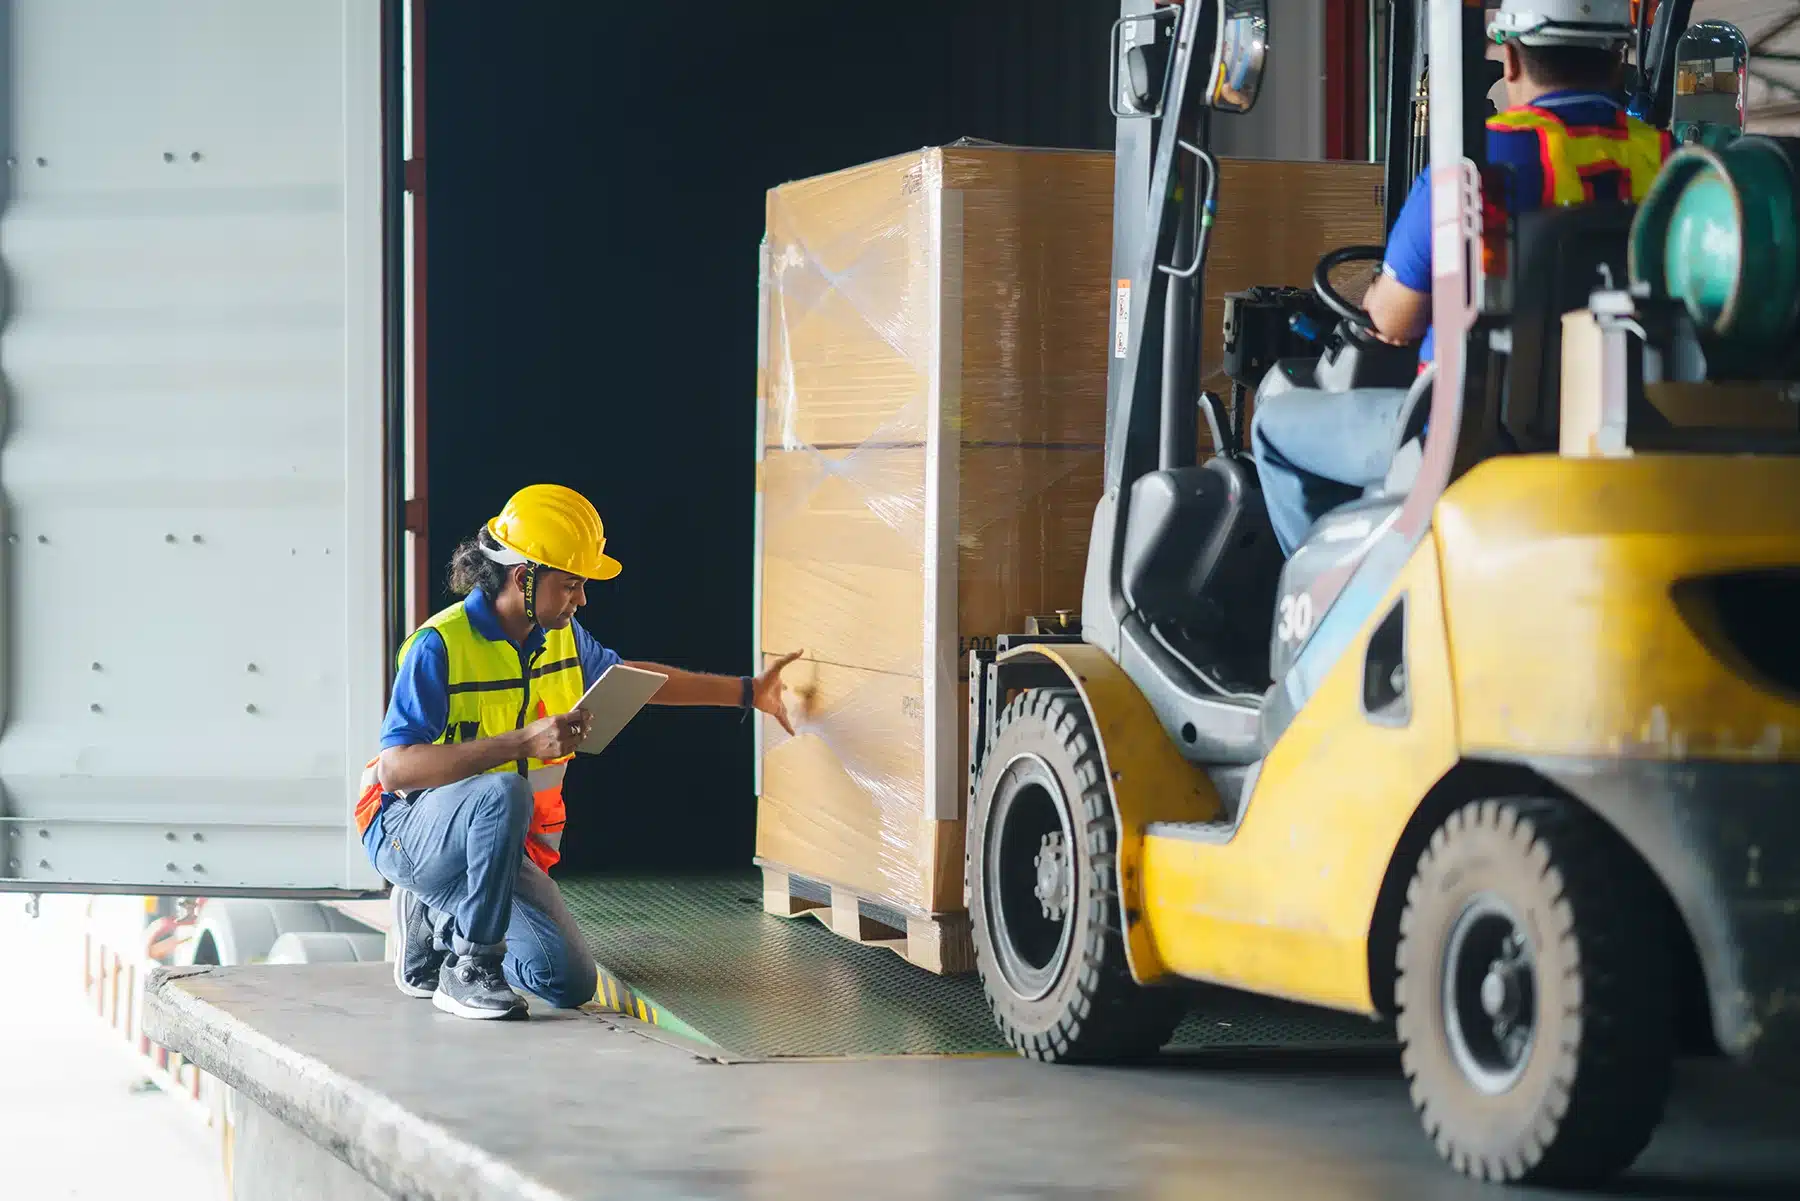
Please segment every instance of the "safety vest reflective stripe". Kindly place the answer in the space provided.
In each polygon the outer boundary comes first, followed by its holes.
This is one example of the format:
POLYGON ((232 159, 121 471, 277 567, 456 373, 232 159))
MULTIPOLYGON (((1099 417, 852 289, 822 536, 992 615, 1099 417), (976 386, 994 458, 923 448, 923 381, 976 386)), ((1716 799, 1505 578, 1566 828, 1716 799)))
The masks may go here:
POLYGON ((1553 112, 1545 108, 1525 107, 1501 112, 1487 121, 1489 130, 1529 130, 1537 134, 1543 177, 1542 203, 1547 207, 1575 205, 1602 199, 1617 199, 1631 204, 1642 200, 1659 173, 1670 144, 1666 134, 1620 111, 1616 123, 1604 126, 1568 126, 1553 112), (1620 178, 1619 191, 1613 195, 1596 194, 1596 178, 1610 174, 1620 178))
MULTIPOLYGON (((511 679, 463 681, 447 686, 447 691, 454 694, 495 691, 517 691, 520 687, 520 680, 516 674, 511 679)), ((559 672, 579 669, 581 665, 578 656, 534 667, 531 673, 533 679, 539 679, 559 672)))

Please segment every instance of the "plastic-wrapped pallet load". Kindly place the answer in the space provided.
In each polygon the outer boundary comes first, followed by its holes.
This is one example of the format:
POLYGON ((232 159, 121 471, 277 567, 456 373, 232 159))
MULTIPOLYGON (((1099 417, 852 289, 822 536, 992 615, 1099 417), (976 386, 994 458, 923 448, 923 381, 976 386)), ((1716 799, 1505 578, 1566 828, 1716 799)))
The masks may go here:
MULTIPOLYGON (((769 910, 787 915, 816 909, 842 935, 886 945, 932 971, 971 967, 962 877, 967 770, 967 648, 1025 628, 1026 617, 1079 609, 1089 527, 1100 490, 1111 305, 1111 154, 958 145, 924 151, 782 186, 769 192, 763 253, 757 519, 756 645, 765 655, 806 648, 789 679, 813 694, 794 738, 763 721, 756 848, 769 910)), ((1221 296, 1253 283, 1304 283, 1324 249, 1380 239, 1379 170, 1343 164, 1226 163, 1207 305, 1211 362, 1216 364, 1221 296), (1296 197, 1308 170, 1324 194, 1296 197)))

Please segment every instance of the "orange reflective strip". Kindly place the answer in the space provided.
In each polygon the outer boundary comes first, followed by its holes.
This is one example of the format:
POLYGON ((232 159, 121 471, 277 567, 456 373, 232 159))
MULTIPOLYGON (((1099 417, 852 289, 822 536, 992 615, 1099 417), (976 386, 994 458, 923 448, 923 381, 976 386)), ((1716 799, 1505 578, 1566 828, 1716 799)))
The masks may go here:
POLYGON ((560 781, 561 768, 557 768, 558 779, 555 786, 534 793, 533 813, 527 834, 525 849, 528 856, 547 872, 560 858, 560 846, 566 821, 566 809, 560 781))
POLYGON ((378 757, 366 764, 361 780, 362 789, 355 804, 353 816, 359 834, 365 834, 379 811, 383 791, 379 780, 378 757))
POLYGON ((534 839, 527 839, 524 849, 528 858, 547 873, 560 861, 560 853, 544 847, 534 839))
POLYGON ((377 786, 362 794, 357 801, 354 811, 354 820, 359 835, 366 834, 375 817, 379 813, 382 794, 381 788, 377 786))
POLYGON ((528 833, 559 833, 566 825, 566 810, 561 788, 535 794, 533 812, 528 833))

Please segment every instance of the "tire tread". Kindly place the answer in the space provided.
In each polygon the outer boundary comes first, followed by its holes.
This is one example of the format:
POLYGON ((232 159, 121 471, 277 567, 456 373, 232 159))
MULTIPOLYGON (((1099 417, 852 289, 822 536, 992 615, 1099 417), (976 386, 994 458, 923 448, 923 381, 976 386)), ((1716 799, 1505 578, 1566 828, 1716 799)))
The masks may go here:
MULTIPOLYGON (((1472 802, 1455 811, 1432 836, 1408 887, 1397 956, 1396 1003, 1405 1070, 1422 1124, 1446 1160, 1468 1176, 1486 1180, 1554 1185, 1592 1185, 1617 1174, 1637 1159, 1661 1121, 1670 1089, 1675 1048, 1673 977, 1655 881, 1628 846, 1595 816, 1575 804, 1551 798, 1501 798, 1472 802), (1549 1083, 1513 1146, 1481 1152, 1453 1128, 1421 1075, 1421 1055, 1440 1055, 1442 1013, 1421 1016, 1409 1002, 1409 940, 1434 933, 1418 929, 1420 905, 1432 875, 1455 863, 1466 839, 1484 830, 1499 834, 1515 847, 1525 839, 1523 862, 1541 893, 1532 899, 1556 916, 1554 955, 1539 947, 1538 962, 1565 962, 1565 976, 1576 976, 1575 1003, 1561 1015, 1540 1016, 1538 1053, 1559 1056, 1549 1083)), ((1435 996, 1436 972, 1428 969, 1427 990, 1435 996)))

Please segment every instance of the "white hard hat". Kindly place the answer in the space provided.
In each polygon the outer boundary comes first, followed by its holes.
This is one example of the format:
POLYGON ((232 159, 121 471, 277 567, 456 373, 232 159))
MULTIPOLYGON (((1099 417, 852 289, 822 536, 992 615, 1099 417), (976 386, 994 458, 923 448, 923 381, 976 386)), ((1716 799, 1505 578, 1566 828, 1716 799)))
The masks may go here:
POLYGON ((1495 42, 1516 42, 1528 46, 1577 46, 1610 47, 1631 38, 1635 31, 1632 21, 1630 0, 1503 0, 1487 29, 1488 36, 1495 42))

